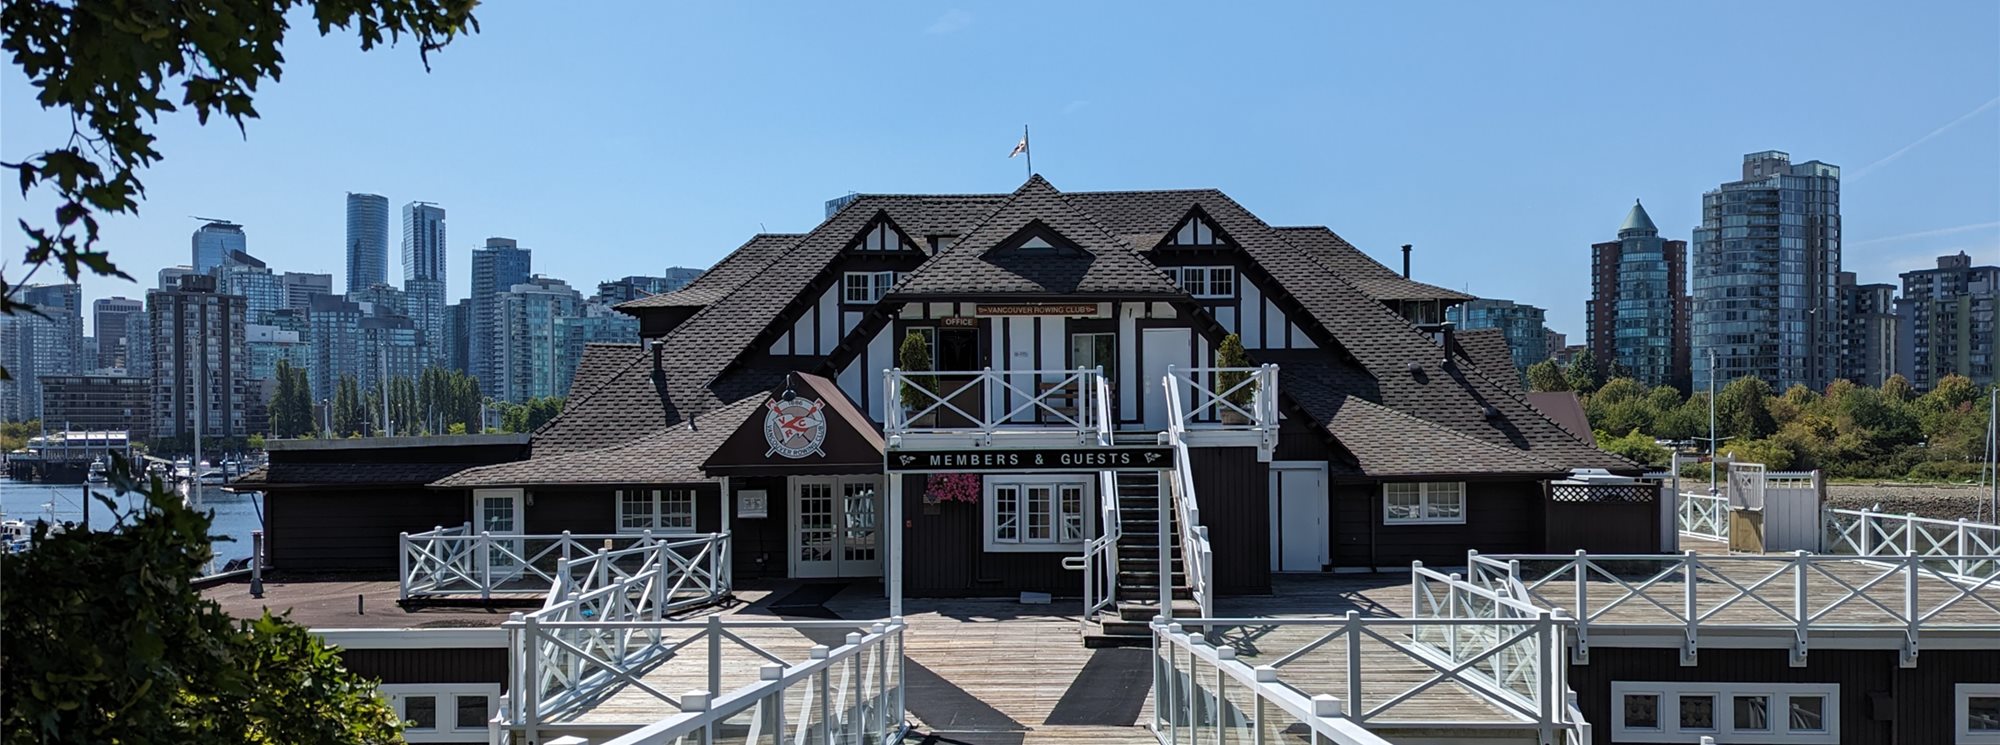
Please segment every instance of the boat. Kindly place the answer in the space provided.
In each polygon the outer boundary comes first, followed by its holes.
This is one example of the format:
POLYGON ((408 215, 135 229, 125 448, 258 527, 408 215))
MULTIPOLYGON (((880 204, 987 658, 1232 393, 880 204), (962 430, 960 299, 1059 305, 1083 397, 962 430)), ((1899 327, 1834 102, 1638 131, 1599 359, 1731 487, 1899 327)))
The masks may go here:
POLYGON ((214 468, 201 470, 194 478, 196 483, 204 485, 219 485, 227 482, 228 477, 222 469, 214 468))
POLYGON ((0 552, 11 553, 16 553, 27 550, 31 545, 34 525, 19 519, 0 520, 0 552))
POLYGON ((87 476, 87 482, 94 484, 102 484, 107 483, 108 477, 107 478, 108 469, 106 465, 103 461, 96 461, 91 464, 87 476))

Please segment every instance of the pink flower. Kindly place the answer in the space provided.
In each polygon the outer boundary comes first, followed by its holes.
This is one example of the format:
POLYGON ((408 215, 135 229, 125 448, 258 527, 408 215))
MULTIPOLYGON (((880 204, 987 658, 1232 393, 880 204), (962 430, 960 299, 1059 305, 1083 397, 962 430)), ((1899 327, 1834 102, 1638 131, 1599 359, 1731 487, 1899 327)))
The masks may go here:
POLYGON ((940 473, 930 475, 927 482, 924 498, 925 504, 936 504, 944 502, 961 502, 975 505, 979 500, 982 488, 981 478, 977 475, 964 473, 940 473))

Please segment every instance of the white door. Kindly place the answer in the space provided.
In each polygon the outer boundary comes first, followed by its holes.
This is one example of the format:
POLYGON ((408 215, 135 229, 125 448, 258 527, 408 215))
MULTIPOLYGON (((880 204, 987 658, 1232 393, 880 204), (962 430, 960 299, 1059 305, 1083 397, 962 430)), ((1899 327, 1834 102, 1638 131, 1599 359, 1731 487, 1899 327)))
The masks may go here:
POLYGON ((881 512, 879 477, 796 477, 791 480, 792 516, 791 576, 796 578, 880 576, 879 525, 881 512))
MULTIPOLYGON (((1167 403, 1162 382, 1169 366, 1184 370, 1192 366, 1191 346, 1192 342, 1191 330, 1186 328, 1142 329, 1142 365, 1138 391, 1143 403, 1143 424, 1147 430, 1166 430, 1168 420, 1167 403)), ((1184 405, 1191 392, 1184 385, 1181 391, 1184 405)))
POLYGON ((1329 525, 1328 502, 1323 467, 1281 468, 1275 463, 1271 472, 1272 570, 1284 572, 1321 572, 1331 560, 1328 555, 1329 525))
POLYGON ((519 538, 500 540, 498 536, 520 536, 523 531, 523 489, 483 489, 474 491, 475 523, 475 534, 491 534, 497 538, 489 545, 489 562, 495 581, 503 581, 519 574, 523 548, 519 538))

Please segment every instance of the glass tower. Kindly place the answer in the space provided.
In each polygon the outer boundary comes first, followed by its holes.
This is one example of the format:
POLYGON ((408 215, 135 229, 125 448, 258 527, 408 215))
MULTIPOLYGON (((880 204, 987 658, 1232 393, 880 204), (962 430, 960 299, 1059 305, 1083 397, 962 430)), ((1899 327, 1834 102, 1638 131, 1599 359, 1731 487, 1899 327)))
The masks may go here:
POLYGON ((385 196, 349 192, 346 196, 346 291, 352 293, 387 281, 389 203, 385 196))
POLYGON ((1692 367, 1694 382, 1705 385, 1712 353, 1718 386, 1743 376, 1757 376, 1781 391, 1797 383, 1820 391, 1839 370, 1839 293, 1837 283, 1841 262, 1838 167, 1816 161, 1795 164, 1780 150, 1746 154, 1741 178, 1702 195, 1702 226, 1694 231, 1692 367))
POLYGON ((500 237, 486 239, 484 247, 472 251, 471 279, 467 327, 467 371, 480 381, 482 392, 489 396, 500 396, 503 391, 499 368, 500 348, 495 336, 497 327, 498 293, 506 292, 515 285, 527 282, 532 270, 532 250, 518 247, 517 240, 500 237))
POLYGON ((402 207, 402 232, 401 253, 403 272, 403 288, 408 297, 408 315, 415 325, 426 364, 444 364, 448 355, 446 340, 446 212, 441 206, 426 202, 412 202, 402 207))
POLYGON ((1587 343, 1601 372, 1608 376, 1614 372, 1629 375, 1648 386, 1671 385, 1686 390, 1689 385, 1688 297, 1686 291, 1686 241, 1664 240, 1643 206, 1636 202, 1618 230, 1617 240, 1592 245, 1592 298, 1587 307, 1587 343))
POLYGON ((247 241, 241 225, 221 220, 210 220, 192 233, 192 267, 196 273, 210 273, 225 263, 232 251, 246 251, 247 241))

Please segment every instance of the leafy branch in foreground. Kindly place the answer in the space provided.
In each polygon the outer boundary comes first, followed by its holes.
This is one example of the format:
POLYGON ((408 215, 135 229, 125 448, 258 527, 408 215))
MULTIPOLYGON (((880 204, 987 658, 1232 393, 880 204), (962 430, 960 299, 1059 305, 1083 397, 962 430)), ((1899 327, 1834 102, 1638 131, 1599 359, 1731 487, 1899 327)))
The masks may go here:
MULTIPOLYGON (((33 550, 0 556, 0 697, 0 743, 126 743, 215 742, 344 744, 400 742, 400 723, 388 703, 376 695, 374 684, 345 670, 336 654, 307 630, 281 617, 235 620, 191 586, 210 557, 209 517, 188 507, 158 479, 142 484, 132 478, 127 461, 117 458, 110 478, 117 492, 141 495, 148 508, 120 516, 115 532, 90 532, 75 528, 38 536, 33 550)), ((115 501, 98 494, 96 498, 117 511, 115 501)))
POLYGON ((151 130, 161 114, 191 107, 204 126, 214 114, 228 118, 242 131, 246 120, 258 116, 252 100, 261 81, 281 79, 284 60, 281 50, 294 8, 308 7, 321 35, 353 28, 364 51, 412 37, 428 70, 429 56, 461 34, 478 32, 473 0, 199 0, 165 3, 148 0, 9 0, 0 7, 0 46, 37 91, 36 100, 44 109, 68 111, 72 126, 66 142, 17 162, 0 164, 16 172, 23 197, 40 188, 51 189, 58 200, 50 222, 39 224, 16 220, 28 243, 23 261, 27 274, 10 285, 0 264, 0 315, 27 309, 12 298, 44 266, 55 263, 72 283, 85 272, 131 280, 98 245, 100 214, 136 213, 145 189, 138 172, 162 159, 151 130))

